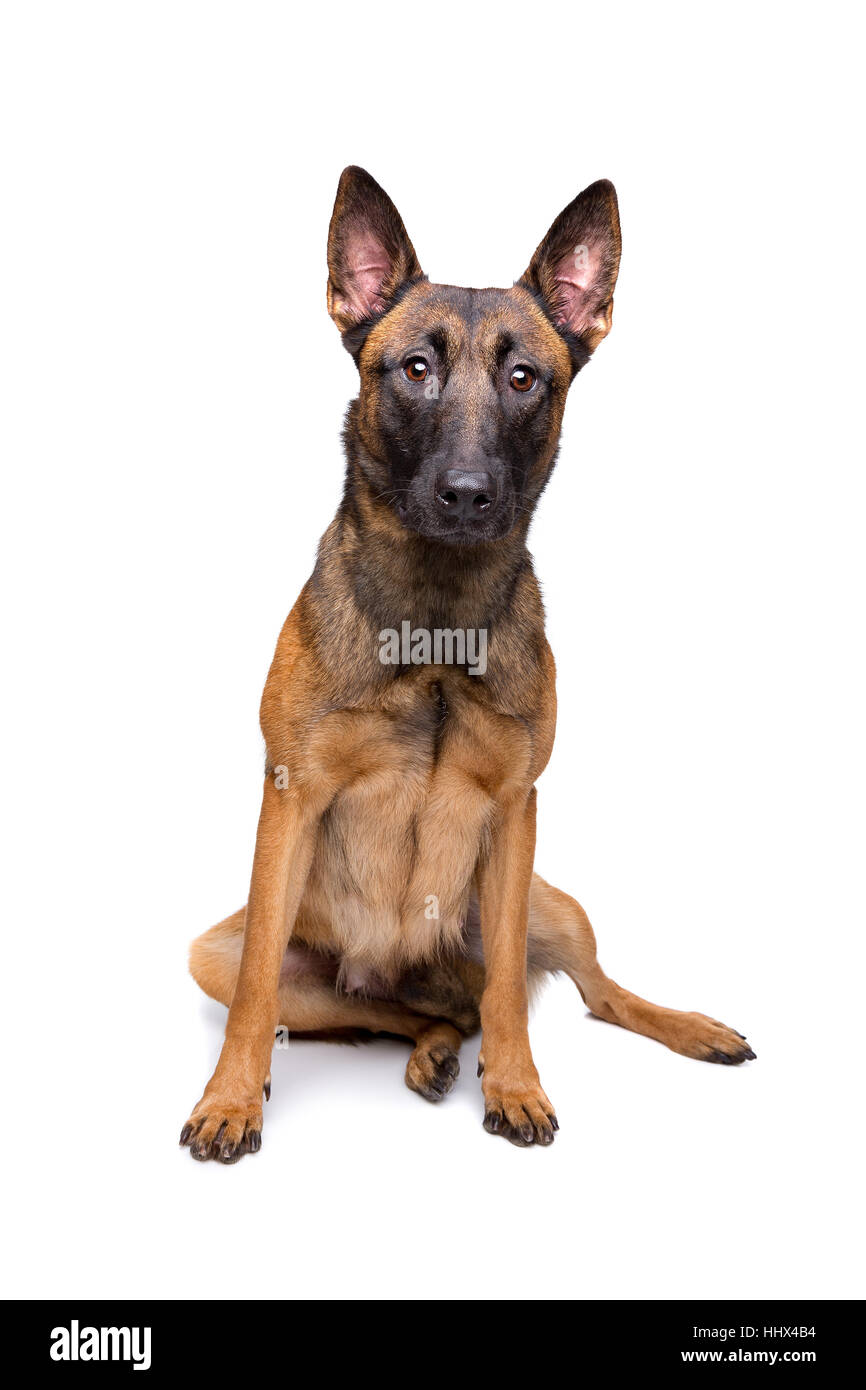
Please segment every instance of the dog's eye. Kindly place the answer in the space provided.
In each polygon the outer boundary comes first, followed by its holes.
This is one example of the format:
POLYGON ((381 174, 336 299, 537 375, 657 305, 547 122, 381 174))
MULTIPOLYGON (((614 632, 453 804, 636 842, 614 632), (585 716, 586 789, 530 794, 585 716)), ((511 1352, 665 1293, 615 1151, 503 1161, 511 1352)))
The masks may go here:
POLYGON ((423 381, 427 377, 429 368, 427 362, 422 357, 414 357, 407 360, 404 366, 404 373, 408 380, 415 382, 423 381))
POLYGON ((516 390, 520 392, 526 392, 530 390, 535 383, 536 378, 535 374, 529 367, 523 366, 516 366, 511 374, 510 381, 511 386, 516 390))

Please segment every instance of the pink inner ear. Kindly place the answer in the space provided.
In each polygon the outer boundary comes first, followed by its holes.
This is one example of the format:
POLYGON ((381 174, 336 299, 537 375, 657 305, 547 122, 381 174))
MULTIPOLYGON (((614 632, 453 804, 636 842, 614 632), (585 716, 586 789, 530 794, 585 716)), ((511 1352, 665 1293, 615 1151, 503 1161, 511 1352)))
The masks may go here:
POLYGON ((346 310, 351 317, 359 321, 381 312, 386 305, 381 291, 391 271, 391 264, 384 247, 367 227, 359 227, 349 232, 345 246, 344 301, 346 310))
POLYGON ((556 305, 555 316, 558 323, 576 334, 585 331, 595 323, 598 305, 596 301, 602 266, 602 255, 600 246, 590 243, 577 243, 558 264, 554 279, 556 290, 556 305))

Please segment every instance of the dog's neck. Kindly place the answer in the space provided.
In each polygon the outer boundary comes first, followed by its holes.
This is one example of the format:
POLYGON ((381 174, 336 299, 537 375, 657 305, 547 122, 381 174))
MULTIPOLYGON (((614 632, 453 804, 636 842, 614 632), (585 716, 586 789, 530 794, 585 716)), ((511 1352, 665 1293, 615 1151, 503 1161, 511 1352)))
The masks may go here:
POLYGON ((382 662, 382 634, 426 629, 429 634, 450 630, 483 637, 487 663, 484 675, 472 679, 471 686, 505 712, 525 714, 532 708, 545 650, 543 605, 526 543, 527 516, 503 539, 476 546, 448 545, 431 541, 406 528, 372 482, 361 455, 362 442, 351 435, 351 412, 346 433, 347 474, 344 498, 321 542, 315 570, 299 601, 299 621, 305 631, 330 708, 366 705, 392 687, 403 666, 382 662))
POLYGON ((529 518, 523 519, 503 539, 474 546, 448 544, 427 539, 404 526, 387 500, 378 494, 365 467, 365 452, 351 411, 346 432, 347 471, 344 497, 333 526, 322 542, 345 569, 357 607, 374 626, 391 629, 406 620, 418 627, 490 628, 507 616, 523 574, 532 575, 532 561, 525 544, 529 518))

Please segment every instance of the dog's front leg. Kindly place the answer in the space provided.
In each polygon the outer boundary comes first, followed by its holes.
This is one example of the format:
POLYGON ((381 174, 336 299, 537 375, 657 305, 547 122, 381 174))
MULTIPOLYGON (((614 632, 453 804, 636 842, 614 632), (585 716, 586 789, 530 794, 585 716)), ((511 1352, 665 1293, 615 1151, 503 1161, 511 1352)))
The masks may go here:
POLYGON ((257 1152, 261 1142, 263 1086, 268 1078, 278 1009, 278 988, 281 963, 302 896, 314 849, 317 813, 292 792, 278 790, 270 776, 265 781, 244 934, 243 951, 235 994, 230 1008, 223 1047, 213 1075, 182 1132, 180 1144, 189 1144, 194 1158, 234 1162, 246 1152, 257 1152))
POLYGON ((493 835, 491 850, 479 874, 479 893, 486 980, 481 1006, 482 1048, 479 1063, 485 1100, 484 1126, 489 1132, 501 1134, 520 1146, 551 1143, 558 1125, 552 1106, 541 1087, 531 1053, 528 1032, 528 1000, 526 963, 529 895, 534 862, 536 795, 534 787, 527 797, 518 799, 505 806, 493 835))

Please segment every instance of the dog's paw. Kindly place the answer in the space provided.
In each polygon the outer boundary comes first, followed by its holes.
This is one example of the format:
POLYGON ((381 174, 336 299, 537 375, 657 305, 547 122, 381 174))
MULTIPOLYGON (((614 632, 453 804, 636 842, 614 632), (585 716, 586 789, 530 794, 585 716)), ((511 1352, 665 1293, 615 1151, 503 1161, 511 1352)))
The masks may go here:
POLYGON ((678 1023, 675 1038, 669 1045, 682 1054, 700 1060, 726 1065, 738 1065, 746 1061, 756 1060, 756 1054, 749 1045, 744 1035, 709 1017, 698 1013, 684 1014, 678 1023))
POLYGON ((232 1164, 248 1153, 256 1153, 261 1146, 262 1114, 261 1105, 219 1094, 206 1092, 192 1113, 181 1133, 179 1142, 182 1147, 188 1146, 192 1157, 198 1161, 214 1160, 226 1164, 232 1164))
POLYGON ((439 1042, 428 1048, 423 1043, 416 1046, 408 1061, 405 1077, 407 1086, 431 1102, 439 1101, 450 1092, 459 1073, 459 1062, 457 1054, 447 1043, 439 1042))
POLYGON ((490 1133, 500 1135, 519 1147, 527 1147, 535 1144, 546 1146, 551 1145, 559 1126, 551 1103, 537 1082, 528 1082, 522 1085, 497 1085, 485 1071, 484 1089, 485 1107, 483 1126, 490 1133))

